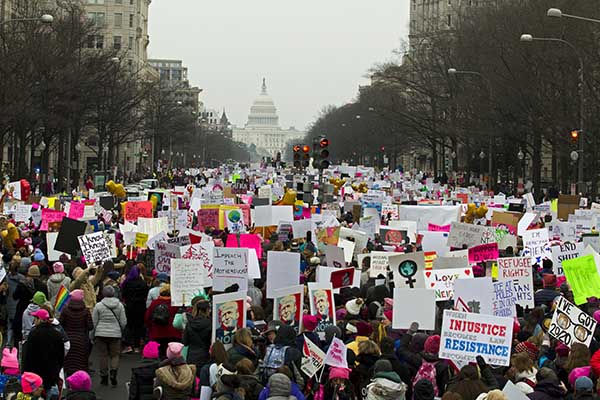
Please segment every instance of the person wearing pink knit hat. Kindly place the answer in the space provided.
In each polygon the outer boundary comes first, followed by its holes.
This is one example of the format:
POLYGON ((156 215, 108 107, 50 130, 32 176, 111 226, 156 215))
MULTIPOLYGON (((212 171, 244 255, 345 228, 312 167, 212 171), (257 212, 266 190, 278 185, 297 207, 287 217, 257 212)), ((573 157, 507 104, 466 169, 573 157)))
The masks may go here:
MULTIPOLYGON (((21 377, 21 381, 22 393, 31 396, 22 397, 25 398, 29 397, 34 398, 42 395, 43 389, 43 382, 42 378, 38 375, 34 373, 30 372, 24 372, 21 377)), ((21 398, 19 395, 17 398, 21 398)))
POLYGON ((350 374, 350 368, 332 367, 329 371, 329 379, 328 379, 324 389, 324 399, 349 398, 354 398, 354 388, 349 380, 350 374))
POLYGON ((54 304, 58 293, 61 287, 63 286, 67 289, 69 289, 71 282, 71 278, 64 274, 64 266, 62 262, 55 262, 52 267, 52 274, 49 278, 47 282, 48 294, 48 298, 52 305, 54 304))
POLYGON ((95 393, 91 391, 92 385, 91 379, 88 373, 84 371, 80 370, 69 376, 66 380, 69 391, 67 398, 94 398, 95 393))
POLYGON ((155 386, 160 387, 162 391, 162 398, 167 399, 175 399, 186 398, 194 385, 196 376, 196 366, 192 364, 187 364, 182 356, 183 344, 178 342, 169 342, 167 348, 167 360, 161 364, 162 366, 156 370, 156 382, 155 386))
POLYGON ((144 347, 142 353, 143 357, 139 364, 131 370, 130 387, 130 392, 135 395, 131 398, 140 399, 153 398, 153 388, 156 371, 160 365, 159 358, 159 343, 154 341, 149 341, 144 347))

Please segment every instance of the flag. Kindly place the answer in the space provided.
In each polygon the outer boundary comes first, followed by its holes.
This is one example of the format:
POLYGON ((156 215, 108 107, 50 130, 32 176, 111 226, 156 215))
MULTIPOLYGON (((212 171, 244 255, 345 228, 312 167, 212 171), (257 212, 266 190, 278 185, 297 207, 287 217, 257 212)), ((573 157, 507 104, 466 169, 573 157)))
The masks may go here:
POLYGON ((71 296, 69 291, 66 289, 64 285, 62 285, 57 294, 54 306, 55 311, 59 312, 63 311, 62 310, 69 300, 71 296))

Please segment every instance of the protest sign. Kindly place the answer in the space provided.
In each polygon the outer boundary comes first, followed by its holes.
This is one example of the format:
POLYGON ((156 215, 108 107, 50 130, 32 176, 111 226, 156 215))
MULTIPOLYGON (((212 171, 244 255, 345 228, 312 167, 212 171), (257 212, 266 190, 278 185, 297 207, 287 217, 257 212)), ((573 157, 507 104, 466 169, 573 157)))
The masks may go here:
POLYGON ((577 258, 563 261, 563 268, 565 276, 573 292, 575 304, 579 305, 587 302, 587 298, 594 297, 600 297, 600 281, 594 255, 589 254, 577 258))
POLYGON ((156 243, 161 242, 166 242, 169 238, 166 232, 162 231, 157 234, 149 238, 146 243, 147 248, 152 249, 150 250, 155 250, 155 247, 156 243))
POLYGON ((300 254, 298 253, 283 252, 269 251, 267 254, 267 298, 273 298, 273 290, 280 289, 286 287, 298 285, 300 277, 300 254))
POLYGON ((429 222, 441 226, 460 221, 461 209, 460 205, 452 206, 425 206, 421 205, 417 206, 411 205, 399 205, 399 219, 402 220, 417 221, 417 231, 427 231, 429 222))
POLYGON ((580 257, 584 254, 584 247, 585 247, 583 243, 564 243, 559 245, 551 247, 551 251, 553 263, 556 268, 555 272, 557 276, 564 276, 563 266, 562 265, 563 261, 572 259, 580 257))
POLYGON ((437 269, 435 270, 443 269, 447 269, 466 268, 470 267, 470 262, 469 264, 468 256, 460 257, 449 256, 449 255, 457 252, 449 252, 443 257, 436 257, 433 261, 432 265, 432 269, 437 269))
POLYGON ((324 365, 326 354, 320 349, 318 345, 314 344, 310 339, 304 336, 303 357, 301 363, 301 370, 311 379, 324 365))
POLYGON ((596 327, 596 322, 593 317, 585 313, 576 306, 563 297, 561 295, 556 302, 556 308, 548 330, 549 334, 566 345, 570 347, 575 343, 579 343, 589 347, 596 327))
POLYGON ((521 255, 530 257, 532 259, 532 263, 537 263, 541 265, 543 259, 551 259, 551 250, 548 241, 549 241, 548 230, 544 228, 540 229, 527 230, 522 233, 524 250, 521 255))
POLYGON ((103 262, 103 261, 111 258, 111 247, 106 238, 103 232, 97 232, 86 235, 78 236, 78 241, 83 255, 87 264, 90 265, 103 262))
POLYGON ((48 232, 46 235, 48 261, 54 262, 59 260, 60 256, 64 253, 63 252, 54 250, 55 243, 58 235, 58 232, 48 232))
POLYGON ((397 230, 404 231, 406 236, 410 239, 411 242, 416 242, 417 238, 416 234, 417 230, 417 223, 414 221, 400 221, 392 220, 388 222, 389 228, 397 230))
POLYGON ((392 329, 408 329, 413 322, 419 322, 419 329, 426 330, 431 330, 435 329, 435 312, 436 308, 435 301, 435 293, 431 290, 422 288, 412 289, 401 288, 395 287, 393 294, 393 308, 392 329), (412 306, 406 307, 407 303, 412 306))
POLYGON ((312 232, 312 219, 304 219, 291 222, 292 226, 293 238, 296 239, 301 239, 306 238, 308 232, 312 232))
POLYGON ((167 243, 179 246, 186 246, 191 244, 191 240, 189 235, 187 234, 186 234, 174 237, 168 237, 166 240, 167 243))
POLYGON ((301 332, 304 300, 304 285, 296 285, 280 289, 274 291, 273 320, 281 321, 282 324, 290 326, 295 329, 297 334, 301 332))
POLYGON ((189 306, 192 300, 200 291, 204 286, 204 276, 203 269, 196 260, 190 259, 171 259, 170 272, 171 298, 171 306, 189 306))
POLYGON ((85 208, 85 204, 78 202, 70 202, 69 205, 68 217, 74 219, 81 219, 84 215, 85 208))
POLYGON ((61 225, 54 248, 59 251, 72 255, 76 255, 79 246, 77 238, 85 233, 87 224, 84 222, 75 220, 65 217, 62 221, 61 225))
POLYGON ((438 232, 450 232, 451 226, 450 224, 442 226, 430 223, 429 222, 427 231, 438 232))
POLYGON ((198 212, 198 227, 200 231, 204 231, 208 228, 219 228, 219 208, 201 208, 198 212))
POLYGON ((494 295, 494 288, 491 278, 484 277, 473 279, 457 279, 454 283, 454 298, 455 310, 460 311, 481 314, 493 315, 493 309, 492 298, 494 295))
POLYGON ((488 364, 499 366, 510 366, 513 324, 513 318, 445 310, 442 325, 439 358, 447 359, 461 365, 476 361, 476 356, 481 355, 488 364))
POLYGON ((353 286, 354 281, 354 277, 357 271, 353 268, 336 268, 336 270, 331 272, 330 279, 331 284, 333 289, 339 289, 345 287, 353 286))
POLYGON ((246 301, 247 291, 236 291, 238 292, 221 294, 213 296, 212 319, 212 342, 219 341, 224 344, 227 349, 233 344, 233 338, 237 330, 246 327, 246 321, 247 305, 246 301))
POLYGON ((350 284, 346 285, 347 286, 360 288, 360 284, 361 270, 356 268, 352 274, 348 270, 349 268, 335 268, 324 266, 318 266, 316 274, 316 282, 321 283, 332 283, 332 287, 334 288, 334 293, 339 293, 339 286, 336 288, 333 281, 335 279, 338 285, 340 281, 342 282, 350 280, 350 284), (333 274, 337 273, 337 275, 333 274))
POLYGON ((463 248, 463 246, 472 247, 482 244, 482 238, 485 230, 484 226, 470 224, 464 223, 452 222, 446 246, 458 248, 463 248))
POLYGON ((43 208, 41 211, 41 220, 40 231, 48 231, 48 224, 56 222, 61 222, 66 215, 64 212, 50 209, 48 208, 43 208))
POLYGON ((405 238, 407 238, 407 232, 398 230, 381 227, 380 230, 380 239, 382 244, 389 245, 401 245, 405 244, 405 238))
POLYGON ((229 232, 234 233, 232 234, 244 233, 246 232, 246 228, 244 224, 244 221, 241 210, 237 209, 233 209, 231 210, 225 210, 225 218, 229 232))
POLYGON ((496 243, 492 243, 488 244, 483 244, 476 246, 468 248, 468 257, 469 263, 474 264, 478 263, 497 259, 499 255, 498 244, 496 243))
POLYGON ((498 280, 503 281, 511 281, 513 285, 513 290, 517 304, 522 305, 520 306, 534 308, 534 301, 533 276, 531 264, 531 258, 527 257, 512 257, 510 258, 499 258, 497 261, 498 280))
POLYGON ((149 218, 153 218, 152 202, 148 201, 129 201, 124 204, 124 217, 125 221, 136 222, 139 217, 149 218))
POLYGON ((246 291, 248 286, 248 250, 241 248, 229 248, 213 247, 213 290, 221 292, 232 285, 236 284, 239 286, 239 290, 246 291))
POLYGON ((186 259, 195 260, 197 265, 199 266, 202 271, 203 277, 203 283, 205 287, 212 287, 213 277, 213 252, 214 244, 211 240, 210 242, 203 242, 197 243, 187 246, 183 246, 179 248, 182 259, 186 259))
POLYGON ((394 285, 398 288, 424 288, 425 284, 423 276, 423 272, 425 268, 425 260, 423 252, 412 252, 414 253, 400 254, 393 254, 388 257, 389 266, 393 273, 394 285))
POLYGON ((450 233, 444 232, 438 232, 420 231, 419 233, 422 237, 421 244, 424 252, 435 252, 437 255, 442 256, 449 252, 450 248, 447 244, 447 240, 450 233))
POLYGON ((443 301, 453 299, 453 284, 456 279, 472 279, 473 277, 472 269, 470 268, 435 270, 430 270, 424 271, 425 279, 425 286, 427 289, 435 291, 436 301, 443 301))
POLYGON ((241 234, 237 235, 233 234, 229 234, 227 238, 227 247, 233 248, 237 247, 244 248, 254 249, 259 258, 262 258, 262 253, 261 240, 259 236, 255 234, 241 234))
POLYGON ((138 248, 142 249, 147 247, 148 238, 148 234, 146 233, 137 232, 135 236, 135 246, 138 248))
POLYGON ((380 275, 387 277, 388 266, 389 264, 388 257, 394 253, 378 251, 372 251, 370 254, 370 265, 369 276, 374 279, 380 275))
POLYGON ((493 283, 494 291, 494 298, 492 302, 492 307, 493 309, 492 314, 496 316, 509 317, 516 317, 516 297, 512 281, 499 281, 493 283))
POLYGON ((325 249, 326 262, 328 267, 342 268, 346 266, 344 254, 344 250, 337 246, 327 245, 325 249))
POLYGON ((339 238, 340 226, 334 227, 326 227, 316 230, 316 239, 319 244, 328 245, 333 245, 337 246, 339 238))
POLYGON ((325 357, 325 364, 332 367, 343 368, 348 368, 347 357, 347 348, 343 341, 336 337, 335 336, 332 340, 325 357))
POLYGON ((179 246, 166 243, 167 242, 157 242, 155 245, 155 268, 159 273, 161 272, 170 273, 171 258, 180 258, 180 250, 179 246))
POLYGON ((355 242, 341 238, 338 241, 338 246, 343 249, 344 257, 345 262, 349 264, 350 263, 352 262, 355 248, 356 245, 355 242))
POLYGON ((368 235, 364 232, 344 227, 341 227, 339 233, 339 239, 352 239, 355 244, 353 252, 356 254, 360 254, 364 248, 366 248, 368 240, 368 235))
POLYGON ((310 282, 308 285, 308 290, 310 309, 310 314, 318 317, 319 321, 315 332, 324 338, 325 330, 328 326, 335 325, 336 323, 335 303, 331 283, 316 283, 310 282))
POLYGON ((16 222, 28 222, 31 217, 31 205, 25 204, 17 204, 16 207, 15 211, 14 218, 16 222))
POLYGON ((398 220, 399 218, 398 209, 398 205, 395 204, 385 203, 382 206, 382 216, 386 217, 387 219, 389 215, 389 220, 398 220))

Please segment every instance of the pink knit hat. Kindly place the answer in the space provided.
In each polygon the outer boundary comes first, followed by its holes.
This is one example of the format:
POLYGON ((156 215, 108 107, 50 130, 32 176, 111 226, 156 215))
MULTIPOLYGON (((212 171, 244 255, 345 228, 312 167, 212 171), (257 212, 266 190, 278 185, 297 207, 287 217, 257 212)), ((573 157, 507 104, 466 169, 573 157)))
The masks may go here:
POLYGON ((302 318, 302 324, 305 330, 310 332, 314 331, 317 327, 319 319, 315 316, 311 315, 304 315, 302 318))
POLYGON ((167 353, 167 358, 170 360, 177 358, 182 357, 182 351, 184 347, 185 346, 181 343, 177 342, 170 342, 169 344, 168 342, 167 353))
POLYGON ((600 322, 600 310, 596 310, 595 312, 594 310, 593 317, 596 322, 600 322))
POLYGON ((576 380, 581 377, 589 377, 590 375, 591 370, 591 366, 584 366, 586 367, 581 367, 573 369, 570 373, 568 377, 569 382, 572 387, 574 387, 575 383, 576 380))
POLYGON ((91 379, 88 373, 84 371, 80 370, 74 373, 66 379, 69 386, 72 390, 79 391, 91 391, 91 379))
POLYGON ((79 289, 75 289, 77 290, 73 290, 70 294, 71 294, 71 299, 75 301, 83 301, 84 297, 84 293, 83 290, 79 289))
POLYGON ((2 359, 0 363, 0 366, 6 368, 12 368, 19 369, 18 356, 18 352, 17 348, 13 347, 12 349, 4 348, 2 352, 2 359))
POLYGON ((53 265, 53 269, 54 273, 64 273, 64 266, 62 262, 55 262, 53 265))
POLYGON ((440 346, 440 336, 438 335, 432 335, 426 339, 424 346, 424 351, 431 354, 438 354, 440 346))
POLYGON ((42 386, 43 382, 42 378, 38 375, 34 373, 30 372, 23 372, 21 379, 21 386, 24 394, 28 394, 32 393, 42 386))
POLYGON ((143 354, 143 358, 150 359, 158 359, 159 357, 159 343, 158 343, 154 341, 150 341, 144 346, 142 354, 143 354))
POLYGON ((330 369, 329 375, 329 379, 333 379, 337 378, 344 379, 349 379, 349 376, 350 370, 347 368, 334 367, 330 369))

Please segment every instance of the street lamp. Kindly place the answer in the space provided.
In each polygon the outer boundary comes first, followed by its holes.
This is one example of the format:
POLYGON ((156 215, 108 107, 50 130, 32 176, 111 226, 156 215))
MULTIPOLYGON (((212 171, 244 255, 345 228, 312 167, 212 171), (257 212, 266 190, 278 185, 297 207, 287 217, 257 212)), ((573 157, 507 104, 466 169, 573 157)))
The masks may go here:
POLYGON ((356 115, 355 117, 356 119, 360 119, 362 117, 360 115, 356 115))
POLYGON ((1 26, 8 23, 17 22, 35 21, 44 24, 52 24, 54 20, 53 16, 49 14, 43 14, 42 16, 34 18, 26 18, 8 19, 4 21, 0 22, 0 26, 1 26))
POLYGON ((479 153, 480 160, 481 159, 483 160, 485 157, 486 156, 483 150, 479 153))
POLYGON ((524 154, 522 150, 520 149, 517 155, 517 157, 521 162, 524 158, 524 154))
MULTIPOLYGON (((536 37, 530 34, 522 34, 520 38, 520 42, 531 42, 535 41, 546 42, 556 42, 566 45, 572 49, 578 60, 579 64, 579 70, 578 77, 579 83, 578 87, 579 97, 579 129, 580 135, 578 142, 578 150, 579 154, 578 165, 578 191, 583 193, 584 189, 583 187, 584 163, 583 156, 584 144, 583 137, 580 137, 585 133, 584 129, 585 117, 585 108, 584 87, 585 83, 584 74, 584 63, 580 53, 574 45, 568 41, 558 38, 536 37)), ((553 14, 557 14, 555 11, 553 14)), ((561 13, 561 15, 566 15, 561 13)))
POLYGON ((562 18, 562 17, 575 19, 582 20, 595 23, 600 23, 600 20, 591 18, 578 16, 564 13, 559 9, 557 8, 550 8, 547 12, 547 16, 553 18, 562 18))

